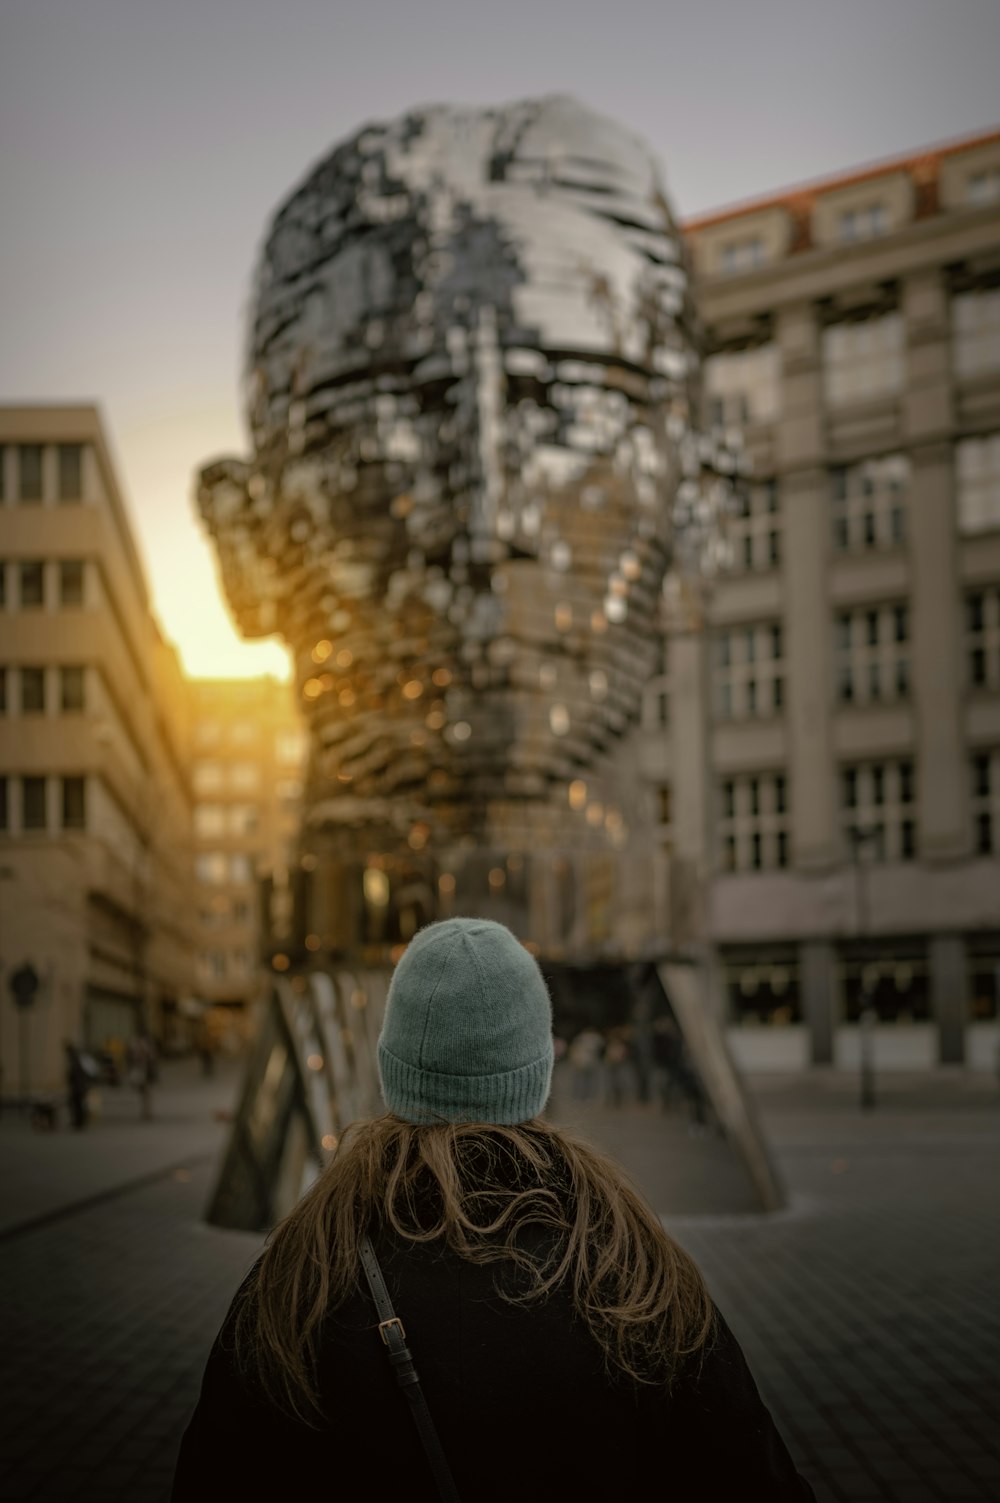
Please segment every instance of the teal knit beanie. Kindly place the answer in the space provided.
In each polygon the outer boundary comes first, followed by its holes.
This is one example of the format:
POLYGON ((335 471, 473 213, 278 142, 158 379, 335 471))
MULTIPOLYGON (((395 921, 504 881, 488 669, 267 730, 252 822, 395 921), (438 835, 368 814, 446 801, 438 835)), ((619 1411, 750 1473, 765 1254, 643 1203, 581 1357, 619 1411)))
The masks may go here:
POLYGON ((408 946, 392 977, 378 1049, 379 1072, 386 1105, 392 1113, 412 1123, 477 1122, 508 1125, 526 1122, 541 1112, 548 1097, 553 1063, 550 998, 537 963, 505 926, 487 919, 453 918, 423 928, 408 946))

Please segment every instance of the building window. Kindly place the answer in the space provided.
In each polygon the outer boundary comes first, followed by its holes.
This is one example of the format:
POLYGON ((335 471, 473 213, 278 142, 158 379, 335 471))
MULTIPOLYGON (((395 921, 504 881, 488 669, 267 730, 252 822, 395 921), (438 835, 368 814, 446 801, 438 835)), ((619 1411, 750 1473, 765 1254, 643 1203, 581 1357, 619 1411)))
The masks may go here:
POLYGON ((42 458, 43 453, 41 444, 19 445, 18 454, 19 478, 19 499, 24 503, 33 503, 42 501, 43 483, 42 458))
POLYGON ((195 730, 195 741, 202 746, 217 745, 221 738, 222 728, 218 721, 210 720, 201 720, 196 723, 195 730))
POLYGON ((1000 528, 1000 432, 979 438, 961 440, 956 446, 956 470, 959 530, 963 533, 970 534, 1000 528))
POLYGON ((771 716, 780 711, 784 704, 784 650, 783 629, 779 622, 719 630, 716 637, 715 702, 717 720, 746 719, 771 716))
POLYGON ((198 839, 218 839, 226 833, 226 812, 224 806, 217 804, 199 804, 194 807, 193 817, 194 833, 198 839))
POLYGON ((63 712, 76 712, 85 710, 85 676, 83 666, 63 666, 60 670, 61 700, 61 708, 63 712))
POLYGON ((847 243, 873 238, 885 234, 889 228, 887 211, 884 203, 874 202, 861 207, 844 211, 839 217, 838 234, 841 241, 847 243))
POLYGON ((275 753, 278 761, 287 766, 300 764, 305 757, 305 736, 301 731, 286 731, 278 732, 275 741, 275 753))
POLYGON ((739 775, 724 781, 719 788, 719 816, 718 827, 721 865, 727 871, 747 871, 785 868, 789 863, 788 821, 789 807, 788 784, 784 774, 739 775))
POLYGON ((85 779, 81 776, 71 776, 62 778, 62 827, 66 830, 81 830, 86 828, 85 779))
POLYGON ((82 444, 59 444, 58 449, 58 472, 59 498, 60 502, 75 502, 80 500, 82 496, 82 444))
POLYGON ((1000 749, 993 749, 979 752, 973 757, 971 769, 972 815, 974 848, 977 854, 988 855, 1000 852, 1000 749))
POLYGON ((22 829, 27 830, 45 830, 47 826, 46 793, 46 778, 37 776, 27 776, 22 779, 22 829))
POLYGON ((44 564, 40 561, 23 561, 19 567, 19 578, 20 584, 19 601, 21 608, 40 608, 44 606, 44 564))
POLYGON ((897 311, 859 321, 834 324, 823 331, 823 363, 826 399, 831 406, 846 405, 896 393, 902 389, 904 368, 902 321, 897 311))
POLYGON ((233 744, 240 745, 252 744, 258 737, 258 725, 252 721, 235 721, 230 728, 230 736, 233 744))
POLYGON ((219 982, 224 980, 226 975, 226 958, 224 952, 214 950, 201 953, 199 959, 203 978, 210 982, 219 982))
POLYGON ((951 303, 952 317, 953 364, 955 373, 960 377, 971 377, 1000 369, 1000 287, 983 290, 976 290, 955 295, 951 303))
POLYGON ((781 368, 779 351, 774 343, 768 343, 743 350, 719 352, 706 358, 703 367, 703 375, 708 421, 717 426, 740 427, 748 423, 767 423, 775 421, 779 413, 781 368))
POLYGON ((866 704, 898 701, 908 698, 910 690, 909 659, 909 611, 904 603, 843 612, 837 617, 835 653, 837 691, 841 703, 866 704))
POLYGON ((250 762, 233 762, 229 769, 229 782, 232 789, 239 792, 253 792, 258 789, 260 781, 260 769, 257 764, 250 762))
POLYGON ((241 854, 234 854, 229 859, 229 880, 236 885, 248 885, 252 883, 253 877, 251 862, 248 856, 241 854))
POLYGON ((966 627, 965 638, 968 679, 971 688, 1000 689, 1000 585, 969 592, 965 598, 966 627))
POLYGON ((233 903, 232 918, 234 924, 244 926, 251 922, 251 909, 249 903, 244 899, 238 899, 233 903))
POLYGON ((20 706, 22 714, 44 714, 46 709, 46 678, 45 669, 41 667, 20 667, 20 706))
POLYGON ((236 980, 244 980, 250 975, 250 956, 246 950, 234 950, 230 957, 231 973, 236 980))
POLYGON ((229 858, 224 852, 205 852, 197 855, 195 860, 196 876, 199 882, 210 885, 221 885, 227 882, 229 871, 229 858))
POLYGON ((734 509, 724 522, 728 558, 725 566, 728 572, 765 571, 779 567, 781 562, 781 516, 777 484, 774 480, 749 485, 736 499, 734 509))
POLYGON ((67 608, 81 607, 84 603, 84 565, 82 560, 61 560, 59 567, 59 594, 60 606, 67 608))
POLYGON ((908 457, 898 454, 864 461, 859 464, 835 469, 831 472, 830 495, 833 542, 837 551, 852 552, 899 546, 905 541, 910 467, 908 457))
POLYGON ((777 950, 762 946, 744 951, 733 949, 722 952, 723 975, 728 995, 730 1019, 735 1023, 780 1027, 801 1020, 797 963, 794 950, 777 950))
POLYGON ((991 1021, 1000 1016, 1000 941, 985 934, 981 937, 973 937, 969 946, 970 1018, 974 1021, 991 1021))
POLYGON ((229 833, 234 837, 245 837, 256 832, 258 827, 259 819, 257 806, 252 804, 232 804, 228 810, 228 819, 229 833))
POLYGON ((850 855, 857 838, 852 832, 857 832, 874 860, 880 862, 914 859, 917 853, 915 806, 916 800, 916 784, 914 764, 910 758, 890 761, 857 763, 843 767, 841 771, 841 820, 846 851, 850 855))
POLYGON ((200 794, 209 793, 215 793, 221 790, 224 780, 223 768, 220 763, 211 761, 199 761, 194 764, 192 779, 195 792, 200 794))
POLYGON ((303 785, 300 779, 280 779, 275 786, 275 793, 280 802, 287 804, 295 804, 301 799, 303 791, 303 785))
POLYGON ((656 732, 666 729, 669 725, 669 678, 664 674, 660 674, 646 682, 643 692, 641 714, 641 722, 643 729, 649 732, 656 732))
POLYGON ((763 240, 758 236, 752 236, 729 242, 721 248, 721 269, 726 275, 739 273, 761 266, 765 259, 763 240))

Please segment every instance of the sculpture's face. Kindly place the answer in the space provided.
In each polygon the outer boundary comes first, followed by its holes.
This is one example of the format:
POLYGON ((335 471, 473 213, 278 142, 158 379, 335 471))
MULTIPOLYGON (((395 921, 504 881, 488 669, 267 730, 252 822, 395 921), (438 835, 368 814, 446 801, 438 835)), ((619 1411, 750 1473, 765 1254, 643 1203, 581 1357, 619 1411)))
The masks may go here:
MULTIPOLYGON (((411 845, 443 840, 541 802, 579 821, 570 787, 604 775, 610 752, 632 719, 659 650, 658 598, 671 544, 670 518, 678 482, 701 463, 690 427, 691 387, 697 376, 680 245, 648 155, 629 135, 569 100, 554 99, 493 112, 431 111, 363 131, 324 162, 279 212, 262 258, 251 344, 248 403, 255 455, 249 467, 223 463, 204 472, 201 503, 218 537, 231 594, 250 629, 281 629, 293 647, 323 785, 312 789, 313 814, 343 825, 395 824, 411 845)), ((604 795, 585 835, 619 839, 627 813, 604 795)))

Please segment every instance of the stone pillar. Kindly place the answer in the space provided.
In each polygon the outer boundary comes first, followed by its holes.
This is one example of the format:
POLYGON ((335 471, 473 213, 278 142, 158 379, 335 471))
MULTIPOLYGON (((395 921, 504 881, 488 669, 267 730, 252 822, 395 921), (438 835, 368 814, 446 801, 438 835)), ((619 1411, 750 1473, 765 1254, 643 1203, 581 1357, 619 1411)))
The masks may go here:
POLYGON ((913 650, 913 695, 915 707, 920 856, 926 860, 949 860, 967 853, 969 844, 968 779, 963 739, 961 603, 952 493, 952 459, 950 446, 934 445, 914 448, 910 500, 911 603, 913 650))
POLYGON ((831 625, 827 589, 827 548, 829 513, 825 472, 805 471, 790 475, 783 483, 785 554, 785 634, 789 678, 787 715, 793 861, 797 868, 816 871, 831 867, 837 860, 836 782, 833 749, 831 693, 831 625))
POLYGON ((7 442, 0 445, 0 506, 14 504, 13 499, 17 493, 16 454, 16 445, 7 442))
POLYGON ((43 445, 42 452, 42 504, 50 507, 58 504, 58 446, 52 443, 43 445))
POLYGON ((911 459, 909 538, 911 567, 912 677, 915 712, 919 851, 924 860, 950 860, 969 852, 968 781, 962 733, 961 675, 962 651, 961 605, 954 511, 948 308, 946 291, 939 271, 909 277, 902 289, 907 339, 907 385, 903 403, 903 418, 911 459))
POLYGON ((102 495, 102 484, 98 458, 96 452, 91 444, 87 443, 83 446, 81 470, 81 495, 80 500, 85 504, 95 504, 102 495))
POLYGON ((833 944, 823 941, 807 941, 799 947, 800 985, 804 1021, 809 1031, 810 1049, 810 1062, 814 1065, 828 1065, 834 1062, 834 1032, 839 1013, 839 1002, 835 950, 833 944))
POLYGON ((712 803, 713 797, 710 750, 709 695, 708 661, 709 641, 706 631, 672 635, 669 646, 672 830, 674 852, 679 861, 690 868, 699 880, 707 880, 714 868, 712 803))
POLYGON ((962 936, 953 934, 936 934, 929 938, 929 961, 931 1008, 938 1030, 939 1064, 963 1064, 965 1059, 965 1030, 968 1011, 968 984, 966 946, 962 936))
POLYGON ((793 861, 798 869, 825 869, 836 862, 837 832, 831 703, 831 626, 827 587, 830 530, 823 416, 822 376, 819 331, 814 307, 805 303, 782 310, 775 333, 781 350, 783 377, 782 413, 776 436, 784 537, 785 636, 788 667, 788 701, 787 717, 793 861))

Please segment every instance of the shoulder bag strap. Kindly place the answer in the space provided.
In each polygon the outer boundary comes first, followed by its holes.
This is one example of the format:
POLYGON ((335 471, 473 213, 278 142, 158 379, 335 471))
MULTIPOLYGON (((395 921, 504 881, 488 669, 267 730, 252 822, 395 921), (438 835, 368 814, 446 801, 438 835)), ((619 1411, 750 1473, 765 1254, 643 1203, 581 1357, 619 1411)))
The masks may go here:
POLYGON ((358 1244, 361 1262, 379 1318, 378 1329, 397 1380, 409 1402, 418 1433, 433 1473, 440 1497, 447 1503, 460 1503, 459 1495, 421 1386, 411 1353, 405 1343, 405 1332, 401 1321, 395 1313, 374 1248, 368 1236, 363 1236, 358 1244))

